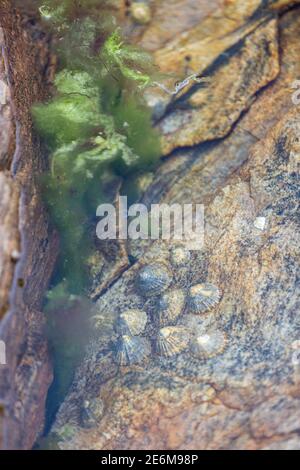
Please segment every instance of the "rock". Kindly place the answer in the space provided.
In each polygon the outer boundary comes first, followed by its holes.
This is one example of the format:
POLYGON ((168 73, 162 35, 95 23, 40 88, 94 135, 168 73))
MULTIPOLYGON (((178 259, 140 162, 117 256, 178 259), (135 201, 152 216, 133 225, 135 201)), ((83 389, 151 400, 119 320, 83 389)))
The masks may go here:
POLYGON ((223 137, 227 135, 242 113, 248 109, 259 90, 275 79, 279 72, 279 65, 277 35, 277 20, 271 20, 260 26, 246 38, 232 57, 227 59, 216 71, 212 73, 211 80, 207 86, 199 88, 196 84, 190 91, 192 94, 174 104, 165 118, 160 122, 159 127, 163 135, 163 153, 168 154, 177 147, 191 146, 203 142, 223 137), (231 77, 235 77, 234 84, 231 77), (194 87, 196 92, 192 93, 194 87))
MULTIPOLYGON (((226 350, 207 360, 194 357, 188 349, 171 358, 160 357, 153 351, 146 366, 135 365, 118 369, 113 362, 111 344, 114 340, 113 323, 119 311, 125 308, 152 309, 151 299, 146 301, 135 290, 135 279, 140 266, 157 261, 168 262, 172 246, 166 242, 146 242, 137 253, 137 260, 97 301, 98 315, 106 329, 99 328, 77 373, 69 393, 61 407, 52 430, 61 449, 249 449, 299 448, 299 424, 300 372, 294 357, 299 334, 299 222, 297 215, 299 183, 300 128, 299 109, 292 104, 290 85, 299 74, 300 22, 299 8, 279 18, 280 62, 277 57, 276 20, 267 18, 247 34, 242 46, 234 49, 228 63, 236 63, 237 83, 246 70, 242 66, 244 54, 260 63, 260 73, 266 80, 264 88, 255 84, 253 94, 260 90, 255 102, 251 101, 252 92, 247 96, 235 118, 236 124, 225 132, 230 134, 221 141, 201 145, 183 155, 174 153, 171 158, 172 163, 163 163, 161 172, 146 192, 144 199, 151 203, 151 187, 155 189, 154 198, 156 202, 201 203, 205 205, 205 245, 202 251, 192 253, 183 275, 174 270, 173 287, 187 288, 194 283, 209 282, 219 287, 223 295, 220 302, 205 319, 184 312, 177 323, 192 331, 223 331, 228 339, 226 350), (92 430, 80 429, 80 407, 84 397, 93 397, 105 403, 105 413, 92 430), (272 53, 266 57, 259 39, 264 37, 272 53), (258 218, 265 218, 264 231, 254 225, 258 218), (72 433, 65 437, 65 428, 72 425, 72 433), (170 175, 172 182, 167 188, 162 187, 170 175), (246 112, 240 111, 247 101, 246 112), (242 64, 238 70, 238 57, 242 64)), ((250 11, 256 12, 260 2, 243 2, 246 22, 250 11)), ((157 333, 150 321, 144 336, 151 337, 157 333)), ((214 77, 224 77, 221 72, 226 65, 222 63, 214 70, 214 77)), ((287 6, 289 2, 274 2, 269 8, 287 6)), ((215 104, 212 96, 207 102, 207 109, 215 104)), ((230 91, 237 92, 233 81, 230 91)))
POLYGON ((19 248, 19 242, 18 219, 15 217, 18 211, 19 201, 19 190, 14 184, 11 175, 7 172, 0 172, 0 198, 1 202, 0 209, 1 224, 0 229, 1 244, 0 249, 0 319, 5 315, 9 307, 8 293, 12 284, 15 267, 15 263, 12 257, 13 252, 19 248))
POLYGON ((131 33, 136 41, 144 48, 151 51, 157 51, 172 39, 179 35, 179 34, 192 28, 196 25, 203 19, 211 13, 222 3, 222 0, 215 0, 208 2, 205 0, 198 0, 196 4, 194 0, 173 0, 171 5, 161 0, 156 0, 152 12, 152 19, 150 24, 145 27, 131 33))
POLYGON ((294 2, 268 2, 263 6, 259 0, 245 2, 226 2, 218 9, 194 27, 173 38, 163 47, 158 47, 154 54, 156 62, 162 72, 172 75, 176 78, 165 81, 169 88, 173 89, 172 82, 186 77, 193 73, 208 75, 211 79, 210 83, 204 87, 191 82, 183 91, 173 98, 158 88, 149 90, 146 94, 149 105, 153 107, 155 118, 160 119, 159 127, 163 135, 162 143, 164 155, 169 155, 175 148, 189 146, 226 136, 241 114, 247 109, 259 91, 277 76, 279 70, 276 17, 278 10, 294 4, 294 2), (236 77, 235 86, 232 86, 232 77, 236 77), (166 116, 160 120, 164 112, 166 116), (239 55, 236 49, 241 50, 239 55))
POLYGON ((0 212, 1 220, 0 235, 1 239, 0 260, 0 340, 5 342, 6 348, 7 365, 0 365, 0 447, 7 449, 30 449, 44 427, 45 403, 48 388, 52 380, 52 368, 44 328, 45 318, 41 312, 43 296, 49 282, 55 262, 58 249, 57 237, 49 223, 46 212, 42 204, 38 183, 38 176, 47 165, 45 153, 33 132, 30 108, 33 103, 46 97, 46 87, 51 71, 51 59, 48 48, 48 37, 34 25, 28 26, 30 21, 16 12, 9 1, 3 0, 0 6, 1 55, 0 60, 0 86, 2 91, 0 109, 0 212), (3 62, 5 66, 5 74, 3 74, 3 62))
MULTIPOLYGON (((0 68, 0 139, 1 143, 0 154, 0 170, 7 168, 11 161, 11 157, 13 152, 14 138, 14 125, 12 113, 11 99, 9 87, 7 81, 5 74, 5 69, 3 57, 1 57, 0 68)), ((2 47, 4 39, 2 34, 0 32, 0 47, 2 47)))

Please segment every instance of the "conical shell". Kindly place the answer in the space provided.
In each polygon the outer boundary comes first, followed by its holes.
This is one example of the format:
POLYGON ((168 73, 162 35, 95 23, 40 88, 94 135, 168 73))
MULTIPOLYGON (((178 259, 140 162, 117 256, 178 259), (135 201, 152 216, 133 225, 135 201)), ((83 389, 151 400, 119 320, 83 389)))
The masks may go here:
POLYGON ((161 263, 156 263, 147 265, 141 268, 137 276, 136 282, 136 286, 139 293, 145 297, 151 297, 160 295, 163 292, 169 287, 172 281, 172 273, 170 269, 165 265, 161 263))
POLYGON ((186 295, 184 290, 179 288, 169 289, 159 298, 157 302, 156 311, 158 315, 160 327, 168 326, 176 324, 179 317, 183 312, 185 304, 186 295))
POLYGON ((131 4, 130 9, 131 15, 135 22, 139 24, 144 25, 150 22, 151 20, 152 15, 151 8, 147 0, 142 1, 134 0, 131 4))
POLYGON ((80 417, 80 423, 82 427, 87 428, 91 428, 97 426, 103 415, 104 411, 104 402, 100 399, 92 399, 90 400, 84 400, 81 410, 80 417))
POLYGON ((116 330, 118 334, 122 335, 126 335, 137 336, 143 333, 145 329, 147 322, 147 315, 144 311, 136 309, 131 309, 125 311, 121 313, 117 321, 116 326, 116 330))
POLYGON ((119 339, 116 345, 116 353, 115 358, 117 363, 122 366, 126 366, 134 364, 140 364, 150 355, 151 351, 151 347, 149 341, 145 338, 136 336, 122 335, 119 339))
POLYGON ((198 284, 191 287, 189 292, 188 299, 188 307, 192 313, 201 314, 217 305, 219 303, 221 295, 218 288, 212 284, 208 283, 198 284))
POLYGON ((199 335, 195 335, 191 342, 190 348, 193 355, 202 359, 208 359, 216 356, 223 353, 226 347, 227 343, 227 339, 226 334, 219 330, 212 330, 206 333, 200 333, 199 335))
POLYGON ((191 255, 189 250, 186 248, 182 246, 176 246, 174 247, 173 247, 170 254, 170 258, 171 264, 175 267, 177 267, 188 266, 191 259, 191 255))
POLYGON ((182 327, 171 327, 165 327, 159 330, 156 342, 156 350, 158 354, 166 357, 170 357, 180 353, 186 349, 187 349, 189 342, 189 337, 188 333, 186 329, 182 327))

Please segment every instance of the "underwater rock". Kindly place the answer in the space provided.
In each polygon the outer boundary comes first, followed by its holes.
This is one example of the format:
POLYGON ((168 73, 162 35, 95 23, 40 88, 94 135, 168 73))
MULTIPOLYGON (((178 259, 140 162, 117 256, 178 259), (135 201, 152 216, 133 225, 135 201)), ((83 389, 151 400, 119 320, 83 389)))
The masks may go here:
POLYGON ((138 41, 141 46, 147 50, 154 51, 158 51, 164 48, 167 43, 172 39, 180 37, 181 33, 188 31, 207 17, 219 7, 223 2, 223 0, 212 0, 208 3, 207 0, 172 0, 172 8, 169 3, 157 0, 152 0, 153 9, 152 10, 152 20, 142 32, 138 36, 138 41))
POLYGON ((196 84, 180 98, 178 98, 178 106, 174 103, 165 117, 161 119, 158 126, 163 135, 162 142, 164 156, 170 154, 176 147, 191 146, 207 141, 223 137, 228 134, 243 112, 249 108, 257 93, 264 87, 278 76, 279 70, 279 62, 277 32, 277 20, 271 19, 256 28, 237 45, 237 53, 233 54, 228 53, 221 57, 218 66, 213 68, 211 75, 207 75, 212 79, 205 86, 196 84), (265 42, 269 44, 268 52, 264 47, 265 42), (248 65, 251 61, 253 66, 250 70, 248 65))
MULTIPOLYGON (((230 135, 221 141, 185 152, 191 164, 177 167, 170 186, 159 176, 166 164, 159 169, 153 188, 160 203, 205 203, 205 246, 203 252, 192 256, 188 266, 191 280, 185 288, 208 279, 224 293, 216 316, 183 315, 181 321, 191 316, 194 320, 186 324, 204 326, 199 332, 222 331, 228 338, 226 350, 207 362, 193 355, 189 345, 182 353, 165 360, 152 353, 144 370, 130 370, 101 381, 101 395, 109 397, 105 415, 96 431, 78 430, 71 440, 61 443, 61 448, 116 449, 228 449, 254 450, 298 447, 300 371, 293 361, 299 328, 299 244, 297 211, 299 206, 297 169, 299 156, 299 110, 292 102, 290 85, 300 73, 300 12, 297 8, 279 17, 279 31, 281 72, 277 79, 261 90, 247 112, 240 116, 230 135), (257 230, 253 224, 257 217, 266 217, 267 223, 263 231, 257 230)), ((79 369, 71 391, 59 413, 57 423, 67 423, 72 409, 91 384, 99 388, 100 369, 96 374, 93 359, 99 352, 99 345, 95 345, 92 354, 79 369)), ((134 288, 137 269, 134 265, 100 298, 99 303, 117 311, 124 302, 128 308, 144 308, 143 299, 139 299, 134 288)), ((144 265, 167 259, 170 253, 170 244, 157 242, 147 245, 147 249, 137 259, 144 265)), ((243 1, 229 19, 233 25, 244 4, 244 11, 258 8, 263 2, 243 1)), ((240 61, 239 48, 230 51, 232 58, 240 61)), ((270 8, 282 2, 264 2, 264 7, 270 8)), ((222 36, 225 32, 219 25, 214 34, 222 36)), ((183 150, 171 158, 178 161, 182 159, 183 150)), ((55 431, 60 432, 60 426, 54 426, 55 431)), ((220 16, 220 24, 226 20, 220 16)), ((239 77, 238 66, 235 73, 239 77)))

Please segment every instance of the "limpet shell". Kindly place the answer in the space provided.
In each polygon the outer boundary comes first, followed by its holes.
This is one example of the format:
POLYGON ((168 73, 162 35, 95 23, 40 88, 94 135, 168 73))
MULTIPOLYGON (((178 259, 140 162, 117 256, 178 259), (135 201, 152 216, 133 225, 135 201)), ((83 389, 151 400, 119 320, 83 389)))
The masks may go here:
POLYGON ((202 359, 207 359, 212 358, 218 355, 223 353, 226 348, 227 343, 227 339, 226 334, 219 330, 212 330, 205 333, 196 334, 191 343, 190 348, 193 355, 202 359))
POLYGON ((175 288, 173 289, 169 289, 161 295, 157 302, 156 309, 159 320, 160 327, 171 325, 175 325, 179 317, 184 310, 185 302, 186 295, 184 290, 179 288, 175 288))
POLYGON ((147 322, 148 318, 147 317, 147 313, 141 310, 135 309, 130 309, 121 313, 116 323, 116 330, 118 334, 123 335, 127 335, 136 336, 141 334, 144 332, 147 322))
POLYGON ((202 284, 198 284, 191 287, 189 291, 188 302, 188 306, 192 313, 201 314, 217 305, 219 303, 221 295, 218 288, 212 284, 208 283, 204 283, 202 284))
POLYGON ((116 346, 116 352, 115 359, 118 364, 122 366, 126 366, 134 364, 140 364, 149 356, 151 352, 151 348, 150 343, 146 338, 136 336, 124 335, 118 339, 116 346))
POLYGON ((160 263, 155 263, 146 265, 140 269, 136 279, 136 286, 139 293, 145 297, 151 297, 160 295, 163 292, 169 287, 172 281, 172 273, 168 266, 164 264, 160 263))
POLYGON ((104 412, 104 402, 100 399, 93 399, 89 400, 84 400, 82 406, 80 417, 80 423, 82 427, 87 428, 91 428, 97 426, 97 425, 102 417, 104 412))
POLYGON ((171 264, 175 267, 180 267, 184 266, 187 267, 191 259, 191 252, 184 247, 180 246, 176 246, 174 247, 173 247, 170 253, 170 258, 171 264))
POLYGON ((131 14, 133 18, 137 23, 141 24, 145 24, 149 23, 152 17, 152 14, 150 6, 145 0, 139 1, 136 0, 132 2, 130 9, 131 14))
POLYGON ((170 327, 165 327, 159 330, 158 335, 156 341, 156 350, 158 354, 166 357, 170 357, 180 353, 187 349, 189 342, 189 337, 188 333, 186 329, 182 327, 178 327, 168 326, 170 327))

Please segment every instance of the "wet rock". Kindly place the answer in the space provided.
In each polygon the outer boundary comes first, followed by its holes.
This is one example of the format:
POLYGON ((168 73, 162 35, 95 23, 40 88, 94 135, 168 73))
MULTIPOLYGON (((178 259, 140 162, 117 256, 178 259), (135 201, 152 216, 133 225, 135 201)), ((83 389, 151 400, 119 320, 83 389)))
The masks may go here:
MULTIPOLYGON (((205 207, 205 245, 203 250, 192 254, 188 262, 188 275, 182 279, 175 274, 179 267, 173 266, 175 287, 188 289, 192 284, 208 282, 218 286, 223 295, 212 316, 205 318, 185 313, 177 323, 192 331, 199 329, 201 333, 221 331, 227 337, 226 348, 210 358, 196 358, 188 347, 172 357, 162 357, 152 353, 146 366, 135 365, 121 372, 115 367, 109 342, 101 343, 101 330, 98 339, 90 344, 86 358, 78 370, 70 392, 60 410, 53 430, 58 434, 61 448, 118 449, 258 449, 299 448, 299 422, 300 372, 294 359, 299 333, 299 219, 296 214, 299 207, 299 109, 292 104, 290 84, 299 73, 300 36, 300 17, 298 8, 280 18, 279 26, 280 54, 280 73, 277 58, 274 62, 262 61, 262 70, 276 70, 276 82, 268 82, 248 111, 239 117, 229 136, 222 141, 194 149, 190 162, 178 163, 178 174, 173 173, 173 184, 163 191, 164 177, 152 182, 158 202, 203 203, 205 207), (92 431, 79 429, 77 417, 82 397, 91 392, 105 402, 105 415, 92 431), (69 422, 75 422, 75 429, 70 439, 64 439, 62 431, 69 422), (263 231, 256 226, 258 217, 265 220, 263 231)), ((147 263, 168 262, 171 248, 165 241, 144 244, 135 264, 98 300, 97 307, 110 326, 112 317, 125 308, 152 309, 150 305, 135 292, 135 280, 140 267, 147 263)), ((252 50, 253 36, 259 38, 263 30, 274 46, 276 20, 269 19, 246 36, 252 50)), ((172 164, 164 163, 167 176, 176 167, 174 155, 172 164)), ((243 2, 249 6, 256 12, 258 2, 243 2)), ((274 2, 272 8, 286 6, 288 2, 274 2)), ((240 48, 233 51, 231 60, 240 55, 240 48)), ((105 336, 113 338, 113 324, 105 336)), ((145 336, 155 336, 149 326, 145 336)), ((151 185, 145 197, 151 200, 151 185)), ((242 66, 237 75, 244 73, 242 66)))
MULTIPOLYGON (((1 144, 0 151, 0 170, 8 168, 11 162, 15 144, 14 139, 14 124, 12 112, 12 106, 9 86, 8 85, 5 70, 4 60, 1 55, 0 66, 0 140, 1 144)), ((0 47, 2 47, 4 39, 3 34, 0 29, 0 47)))
POLYGON ((50 226, 37 183, 38 175, 47 165, 45 154, 33 133, 30 109, 33 103, 44 98, 49 75, 50 60, 47 39, 44 34, 36 37, 33 45, 32 30, 25 20, 12 8, 12 3, 5 0, 0 4, 0 41, 1 45, 0 64, 0 207, 1 224, 0 229, 1 244, 0 253, 0 340, 6 343, 7 366, 0 365, 0 422, 1 448, 27 449, 32 447, 44 427, 45 401, 49 386, 52 380, 52 368, 44 329, 45 325, 45 318, 41 311, 43 296, 51 277, 58 249, 58 239, 50 226), (17 122, 16 130, 13 122, 17 122))
POLYGON ((251 420, 251 430, 255 438, 259 439, 262 438, 269 438, 275 435, 289 435, 290 433, 297 432, 300 419, 300 410, 299 408, 300 400, 282 396, 274 398, 262 404, 252 413, 251 420))
POLYGON ((272 20, 260 26, 251 34, 245 40, 231 58, 224 59, 224 63, 212 73, 210 82, 204 87, 194 85, 187 95, 174 104, 160 124, 159 127, 163 135, 163 154, 168 154, 177 147, 190 146, 206 141, 223 137, 227 134, 243 112, 248 109, 259 90, 275 79, 279 72, 278 46, 277 41, 277 25, 276 20, 272 20))
POLYGON ((135 39, 142 47, 151 51, 155 51, 161 48, 172 39, 176 37, 181 33, 188 30, 198 24, 204 18, 220 6, 223 0, 214 0, 210 2, 206 0, 197 0, 197 4, 194 0, 173 0, 167 3, 162 0, 156 0, 152 2, 153 6, 152 11, 152 19, 150 24, 138 31, 133 33, 135 39))

